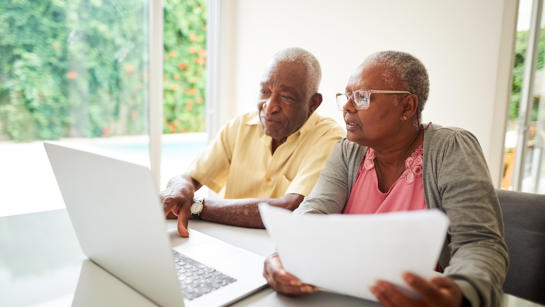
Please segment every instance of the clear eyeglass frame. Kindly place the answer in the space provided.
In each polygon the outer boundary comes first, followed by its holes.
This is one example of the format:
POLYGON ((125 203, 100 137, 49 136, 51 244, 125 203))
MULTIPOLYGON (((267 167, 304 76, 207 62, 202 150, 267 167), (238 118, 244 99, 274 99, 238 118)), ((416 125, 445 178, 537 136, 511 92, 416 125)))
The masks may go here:
POLYGON ((336 102, 338 107, 340 111, 343 111, 344 106, 350 101, 352 101, 353 105, 356 110, 364 110, 368 109, 370 104, 371 94, 412 94, 411 92, 407 91, 383 90, 357 90, 350 93, 336 93, 336 102))

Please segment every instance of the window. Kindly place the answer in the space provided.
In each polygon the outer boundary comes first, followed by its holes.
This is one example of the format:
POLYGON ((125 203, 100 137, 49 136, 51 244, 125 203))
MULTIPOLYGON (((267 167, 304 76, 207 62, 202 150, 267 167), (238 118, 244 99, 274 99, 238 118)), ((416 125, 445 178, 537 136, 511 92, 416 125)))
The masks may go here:
POLYGON ((543 152, 545 148, 545 102, 543 98, 545 93, 545 29, 542 21, 543 7, 542 1, 520 0, 519 11, 513 73, 513 79, 505 145, 504 172, 502 187, 521 191, 537 193, 545 193, 545 158, 543 152))
POLYGON ((161 185, 165 186, 170 178, 183 172, 192 160, 204 147, 207 141, 205 116, 206 116, 206 72, 208 54, 207 45, 207 0, 165 0, 164 5, 164 43, 163 78, 164 87, 163 102, 163 133, 161 151, 161 185))
POLYGON ((181 172, 206 143, 205 125, 206 61, 208 54, 206 47, 206 0, 169 0, 164 3, 164 27, 153 27, 155 20, 149 18, 150 4, 161 5, 161 1, 135 0, 122 1, 118 0, 39 0, 31 1, 7 2, 0 7, 0 20, 4 26, 0 30, 0 160, 1 177, 0 216, 60 208, 64 206, 42 144, 43 140, 83 143, 115 152, 130 160, 150 165, 150 141, 157 137, 150 135, 154 121, 162 123, 163 141, 163 184, 172 176, 181 172), (155 117, 162 113, 153 112, 150 96, 152 91, 150 65, 154 60, 150 51, 150 32, 157 28, 164 28, 163 81, 164 89, 158 92, 164 95, 163 120, 155 117))

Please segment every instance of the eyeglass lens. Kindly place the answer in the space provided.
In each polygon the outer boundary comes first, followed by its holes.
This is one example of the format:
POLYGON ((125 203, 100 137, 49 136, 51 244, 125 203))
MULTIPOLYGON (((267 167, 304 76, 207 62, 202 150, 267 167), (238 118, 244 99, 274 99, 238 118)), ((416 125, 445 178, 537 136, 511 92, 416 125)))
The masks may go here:
POLYGON ((338 94, 336 98, 339 109, 342 110, 346 104, 351 99, 353 100, 355 108, 360 110, 363 109, 367 109, 369 105, 370 92, 366 91, 359 90, 354 92, 346 94, 338 94))

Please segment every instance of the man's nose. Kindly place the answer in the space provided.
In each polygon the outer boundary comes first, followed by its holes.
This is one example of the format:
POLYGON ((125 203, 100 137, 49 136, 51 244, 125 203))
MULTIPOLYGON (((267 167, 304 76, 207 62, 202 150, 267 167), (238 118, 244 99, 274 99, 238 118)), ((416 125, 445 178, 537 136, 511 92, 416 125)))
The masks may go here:
POLYGON ((272 96, 267 99, 266 99, 264 103, 263 108, 267 115, 268 114, 272 114, 278 112, 280 108, 278 103, 276 99, 274 99, 274 96, 272 96))

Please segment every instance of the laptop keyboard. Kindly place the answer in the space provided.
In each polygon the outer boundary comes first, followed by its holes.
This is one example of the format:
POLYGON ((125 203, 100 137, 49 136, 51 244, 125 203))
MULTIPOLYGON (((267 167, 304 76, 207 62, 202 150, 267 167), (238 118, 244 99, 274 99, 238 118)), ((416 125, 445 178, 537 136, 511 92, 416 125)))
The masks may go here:
POLYGON ((185 299, 192 300, 232 283, 236 281, 236 279, 203 264, 180 253, 174 250, 172 250, 174 257, 175 265, 182 292, 185 299))

